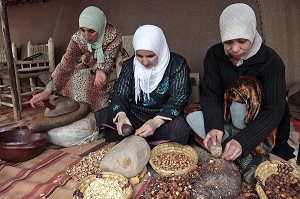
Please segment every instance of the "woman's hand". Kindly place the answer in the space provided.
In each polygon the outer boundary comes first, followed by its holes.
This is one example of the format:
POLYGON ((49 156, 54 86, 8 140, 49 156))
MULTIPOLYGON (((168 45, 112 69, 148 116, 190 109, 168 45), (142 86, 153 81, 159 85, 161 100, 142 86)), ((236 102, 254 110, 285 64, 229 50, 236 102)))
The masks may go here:
POLYGON ((44 100, 48 99, 51 93, 52 93, 52 89, 47 87, 43 92, 39 93, 38 94, 33 96, 30 101, 31 106, 34 108, 36 107, 34 106, 44 106, 43 100, 44 100))
POLYGON ((223 159, 228 160, 234 161, 235 160, 239 157, 241 156, 242 152, 242 147, 239 142, 233 139, 229 141, 226 145, 223 153, 222 156, 223 159))
POLYGON ((124 124, 128 124, 132 126, 130 121, 126 115, 127 114, 121 113, 118 117, 116 125, 117 126, 117 130, 119 135, 123 135, 122 130, 123 123, 124 124))
POLYGON ((83 55, 82 57, 82 61, 84 65, 89 65, 90 61, 91 62, 93 55, 91 52, 86 51, 83 55))
POLYGON ((138 129, 136 130, 135 135, 137 135, 143 137, 147 137, 153 135, 156 129, 161 126, 164 122, 164 120, 160 118, 155 117, 155 118, 149 120, 145 123, 138 129))
POLYGON ((94 80, 94 85, 101 88, 106 85, 107 81, 107 77, 104 71, 102 70, 97 70, 96 73, 95 82, 94 80))
POLYGON ((219 143, 222 143, 223 133, 224 135, 223 131, 217 130, 218 129, 214 129, 210 131, 209 131, 206 136, 204 140, 203 139, 203 143, 206 149, 209 150, 208 147, 208 143, 210 139, 212 143, 214 145, 216 145, 218 140, 219 143))

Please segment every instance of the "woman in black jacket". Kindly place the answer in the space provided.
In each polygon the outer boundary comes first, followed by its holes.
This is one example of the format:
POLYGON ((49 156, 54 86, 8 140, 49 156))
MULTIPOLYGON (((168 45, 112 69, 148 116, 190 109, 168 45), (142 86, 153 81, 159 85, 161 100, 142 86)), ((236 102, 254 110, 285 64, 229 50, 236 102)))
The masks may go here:
MULTIPOLYGON (((212 142, 214 146, 217 141, 221 143, 224 149, 221 157, 226 160, 237 161, 241 166, 243 170, 242 176, 243 180, 252 184, 255 182, 253 176, 257 166, 268 157, 274 146, 274 136, 272 140, 269 135, 280 123, 283 119, 284 113, 288 111, 286 104, 285 68, 284 64, 279 56, 274 50, 262 43, 262 39, 256 29, 256 17, 254 12, 250 6, 242 3, 237 3, 229 6, 223 11, 220 17, 220 30, 222 42, 215 45, 210 48, 207 53, 204 62, 204 73, 202 87, 203 90, 200 97, 201 111, 191 113, 187 117, 188 123, 197 134, 204 139, 204 146, 208 149, 208 143, 212 142), (248 78, 241 81, 256 80, 253 86, 259 88, 260 83, 263 95, 261 101, 254 99, 258 93, 253 92, 252 95, 246 95, 242 104, 241 99, 235 92, 237 86, 235 82, 238 78, 248 78), (223 122, 226 117, 226 110, 230 111, 231 119, 228 123, 223 122), (223 108, 224 102, 230 102, 229 106, 229 110, 223 108)), ((289 132, 287 130, 284 142, 286 143, 289 132)), ((247 89, 244 86, 237 89, 247 89)))

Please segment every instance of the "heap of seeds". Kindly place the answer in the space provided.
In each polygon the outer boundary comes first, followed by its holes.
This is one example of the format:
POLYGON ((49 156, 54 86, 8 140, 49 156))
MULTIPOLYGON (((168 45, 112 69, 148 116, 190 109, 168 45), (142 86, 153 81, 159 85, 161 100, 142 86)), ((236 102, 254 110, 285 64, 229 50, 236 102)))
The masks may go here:
POLYGON ((99 165, 101 161, 106 154, 108 150, 102 149, 101 149, 94 152, 89 153, 87 156, 83 157, 81 161, 75 165, 66 169, 66 174, 70 175, 73 179, 78 181, 90 175, 95 174, 99 174, 101 171, 99 167, 99 165))
POLYGON ((169 152, 163 152, 165 153, 158 154, 153 160, 153 164, 158 168, 170 171, 175 171, 183 169, 192 165, 193 163, 193 162, 190 157, 184 154, 185 153, 169 152))

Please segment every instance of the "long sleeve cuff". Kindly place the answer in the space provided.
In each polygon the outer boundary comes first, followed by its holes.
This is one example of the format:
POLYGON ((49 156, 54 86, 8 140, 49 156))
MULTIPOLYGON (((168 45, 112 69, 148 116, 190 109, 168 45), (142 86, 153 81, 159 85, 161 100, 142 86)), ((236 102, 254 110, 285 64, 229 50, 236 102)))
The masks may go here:
POLYGON ((126 117, 126 113, 124 112, 120 112, 118 113, 117 113, 115 117, 113 119, 113 123, 116 123, 119 116, 119 115, 124 114, 125 114, 126 117))

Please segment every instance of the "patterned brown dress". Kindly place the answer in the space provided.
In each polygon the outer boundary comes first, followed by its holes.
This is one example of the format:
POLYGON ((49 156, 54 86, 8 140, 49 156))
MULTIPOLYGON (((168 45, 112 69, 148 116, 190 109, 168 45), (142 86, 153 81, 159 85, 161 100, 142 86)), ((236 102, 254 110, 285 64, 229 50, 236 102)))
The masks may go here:
POLYGON ((88 103, 94 112, 107 106, 117 78, 116 67, 116 60, 122 46, 122 41, 120 32, 110 24, 107 24, 104 36, 103 48, 105 63, 101 64, 97 64, 93 56, 95 52, 88 52, 87 43, 81 35, 80 30, 73 35, 65 53, 62 58, 61 62, 57 66, 52 74, 52 78, 54 87, 54 91, 64 96, 68 96, 77 101, 83 101, 88 103), (94 87, 94 82, 97 68, 104 70, 107 76, 107 84, 102 88, 94 87))

